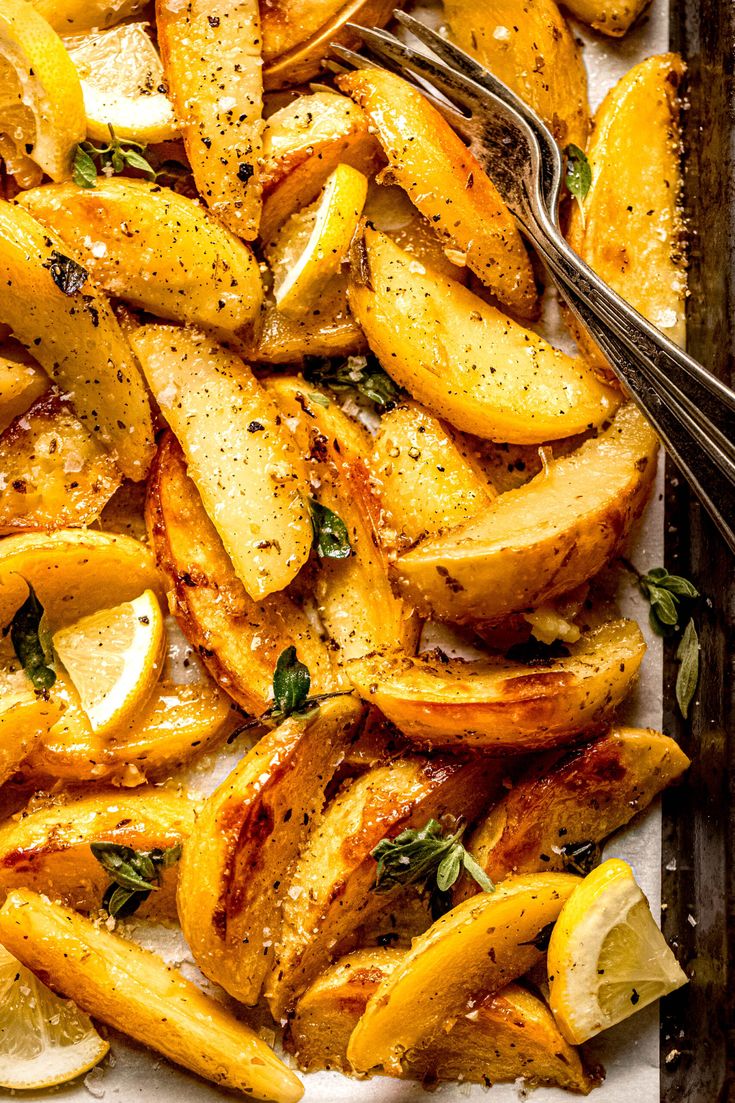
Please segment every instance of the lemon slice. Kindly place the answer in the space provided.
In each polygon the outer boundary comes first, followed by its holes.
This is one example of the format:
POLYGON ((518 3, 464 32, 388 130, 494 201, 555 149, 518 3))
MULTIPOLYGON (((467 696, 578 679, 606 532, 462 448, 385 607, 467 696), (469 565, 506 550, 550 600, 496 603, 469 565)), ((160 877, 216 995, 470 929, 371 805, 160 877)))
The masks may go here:
POLYGON ((79 695, 80 701, 94 731, 99 734, 111 732, 125 726, 148 700, 160 675, 165 644, 164 622, 160 605, 154 593, 149 589, 138 598, 115 607, 94 613, 59 631, 53 636, 53 646, 79 695))
POLYGON ((27 0, 0 0, 0 155, 5 161, 7 170, 23 186, 39 183, 42 171, 56 181, 70 176, 75 148, 84 138, 86 129, 82 91, 77 73, 58 35, 27 0))
POLYGON ((92 140, 109 141, 109 125, 113 128, 117 137, 144 143, 167 141, 177 135, 177 127, 172 104, 168 97, 161 59, 147 31, 147 23, 137 22, 119 25, 110 29, 65 39, 65 44, 81 81, 87 120, 87 131, 92 140))
POLYGON ((0 1087, 18 1090, 41 1089, 64 1083, 86 1072, 98 1063, 108 1052, 109 1044, 97 1033, 88 1016, 79 1010, 74 1003, 58 997, 0 945, 0 1087))
POLYGON ((321 194, 315 203, 291 216, 266 252, 274 275, 274 297, 279 310, 290 317, 302 317, 310 311, 330 280, 339 273, 358 225, 367 194, 367 178, 361 173, 347 164, 340 164, 329 177, 321 194))
POLYGON ((553 930, 548 949, 550 1005, 562 1034, 571 1044, 578 1044, 626 1018, 687 982, 687 978, 667 944, 651 913, 648 901, 635 880, 630 866, 624 861, 612 859, 605 862, 584 879, 566 901, 553 930))

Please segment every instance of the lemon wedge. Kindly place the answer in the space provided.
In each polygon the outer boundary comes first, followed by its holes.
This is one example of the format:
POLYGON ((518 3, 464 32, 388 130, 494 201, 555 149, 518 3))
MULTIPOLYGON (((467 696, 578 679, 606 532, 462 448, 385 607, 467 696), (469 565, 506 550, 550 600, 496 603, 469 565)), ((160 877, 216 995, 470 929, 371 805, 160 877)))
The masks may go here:
POLYGON ((612 858, 602 864, 583 880, 566 901, 552 932, 548 950, 550 1005, 561 1032, 570 1043, 579 1044, 619 1022, 686 983, 687 979, 653 918, 648 902, 626 862, 612 858))
POLYGON ((84 139, 86 131, 82 90, 77 73, 58 35, 27 0, 0 0, 0 156, 5 162, 7 170, 23 188, 39 183, 43 172, 56 181, 70 176, 75 148, 84 139))
POLYGON ((64 1083, 88 1071, 108 1053, 109 1045, 96 1031, 89 1018, 72 1003, 57 996, 0 945, 0 1087, 18 1090, 41 1089, 64 1083))
POLYGON ((147 590, 140 597, 112 608, 96 612, 57 632, 53 638, 53 647, 79 695, 80 702, 93 730, 99 734, 106 734, 125 726, 148 700, 161 673, 165 643, 164 621, 160 605, 153 591, 147 590))
POLYGON ((177 136, 177 127, 172 104, 169 99, 161 59, 147 31, 148 23, 136 22, 123 24, 98 32, 66 38, 64 42, 80 79, 87 119, 87 131, 92 140, 108 142, 110 125, 118 138, 136 141, 143 144, 168 140, 177 136))
POLYGON ((146 0, 31 0, 32 4, 59 34, 81 33, 87 31, 108 27, 128 18, 146 6, 146 0))
POLYGON ((368 182, 364 175, 347 164, 340 164, 329 177, 319 198, 307 208, 294 214, 283 226, 266 252, 274 277, 273 291, 278 310, 291 317, 302 317, 311 310, 331 279, 339 273, 358 225, 367 195, 368 182))

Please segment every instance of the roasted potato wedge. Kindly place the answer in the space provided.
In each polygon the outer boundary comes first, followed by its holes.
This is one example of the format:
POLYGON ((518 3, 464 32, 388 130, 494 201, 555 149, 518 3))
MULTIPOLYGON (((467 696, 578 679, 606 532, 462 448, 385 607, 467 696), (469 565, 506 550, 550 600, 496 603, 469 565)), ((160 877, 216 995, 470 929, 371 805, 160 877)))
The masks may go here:
POLYGON ((177 0, 156 0, 156 20, 158 41, 171 96, 198 191, 210 210, 238 236, 250 241, 257 236, 261 207, 261 184, 258 176, 262 139, 262 72, 260 14, 257 0, 195 0, 183 5, 177 0))
MULTIPOLYGON (((110 882, 109 875, 93 855, 90 844, 99 842, 112 843, 141 851, 164 849, 181 844, 194 826, 194 806, 188 798, 172 790, 149 787, 131 793, 118 789, 99 790, 92 795, 58 801, 29 810, 18 819, 12 819, 0 827, 0 894, 4 895, 16 888, 31 889, 83 912, 95 912, 100 908, 103 895, 110 882)), ((160 889, 152 893, 136 912, 140 917, 176 920, 175 900, 178 863, 163 870, 160 889)))
POLYGON ((371 852, 384 837, 391 837, 410 826, 423 827, 428 820, 450 813, 471 821, 492 797, 500 780, 498 766, 484 761, 465 763, 438 758, 405 757, 385 766, 375 767, 359 778, 347 783, 317 822, 295 866, 291 882, 283 898, 283 927, 265 992, 275 1019, 280 1019, 324 967, 354 939, 358 928, 386 907, 387 895, 371 892, 377 866, 371 852))
POLYGON ((22 193, 18 200, 40 222, 50 227, 81 259, 95 281, 105 292, 161 317, 232 333, 252 323, 260 311, 263 295, 259 266, 249 247, 211 217, 199 203, 149 181, 102 177, 88 190, 71 183, 44 186, 22 193))
POLYGON ((444 245, 427 218, 423 216, 402 187, 373 180, 370 184, 366 204, 363 212, 366 222, 376 229, 385 233, 405 252, 410 254, 423 265, 458 282, 467 283, 468 273, 463 254, 444 245))
POLYGON ((380 983, 353 1031, 347 1049, 348 1059, 357 1071, 367 1071, 381 1065, 386 1071, 400 1074, 402 1058, 406 1052, 432 1039, 465 1013, 470 999, 495 993, 536 965, 543 955, 532 942, 544 927, 555 921, 563 905, 580 879, 560 872, 509 878, 489 893, 482 893, 460 904, 434 923, 425 934, 417 938, 398 966, 380 983))
POLYGON ((153 431, 148 396, 137 364, 104 296, 88 282, 85 270, 74 267, 75 261, 67 256, 66 247, 21 207, 0 200, 0 268, 5 274, 0 311, 0 322, 8 324, 18 342, 33 350, 33 355, 50 376, 67 393, 82 424, 110 449, 124 475, 135 480, 144 479, 153 456, 153 431))
POLYGON ((280 312, 271 298, 266 301, 251 342, 244 347, 247 358, 264 364, 295 364, 307 357, 331 357, 346 356, 364 351, 367 347, 363 333, 349 311, 347 300, 347 276, 340 276, 328 287, 322 300, 302 318, 292 319, 280 312))
POLYGON ((203 503, 248 594, 256 600, 283 589, 293 579, 310 554, 313 535, 308 503, 309 492, 303 465, 288 429, 281 424, 277 408, 247 367, 236 355, 198 331, 150 324, 135 331, 132 342, 152 390, 187 459, 188 470, 201 495, 203 503))
POLYGON ((575 17, 600 32, 613 37, 619 37, 624 35, 647 7, 650 0, 564 0, 564 7, 575 17))
POLYGON ((300 658, 310 669, 313 692, 320 693, 337 688, 328 651, 302 608, 285 593, 274 594, 256 604, 248 597, 203 506, 198 491, 187 474, 185 461, 177 443, 171 434, 164 440, 150 479, 146 511, 151 544, 168 584, 168 603, 186 636, 215 680, 233 698, 249 712, 260 715, 270 703, 273 672, 279 655, 288 645, 295 644, 300 658))
POLYGON ((495 309, 460 284, 421 266, 383 234, 366 227, 363 241, 356 248, 358 260, 349 293, 349 303, 373 350, 387 372, 430 410, 464 431, 495 440, 532 444, 568 436, 604 422, 612 413, 619 400, 582 361, 572 359, 495 309))
POLYGON ((543 118, 562 147, 572 143, 584 149, 589 127, 586 73, 580 52, 573 35, 554 0, 499 0, 445 0, 444 11, 452 40, 477 59, 510 87, 543 118))
POLYGON ((510 752, 524 752, 562 745, 581 731, 606 722, 627 693, 641 663, 646 646, 639 628, 633 621, 616 620, 585 632, 577 643, 568 646, 568 656, 529 666, 493 655, 479 661, 374 654, 350 662, 347 671, 360 696, 377 707, 407 736, 420 744, 456 749, 479 748, 510 752))
POLYGON ((534 317, 538 310, 537 290, 531 264, 516 224, 496 188, 470 150, 426 98, 402 78, 386 70, 369 68, 352 71, 336 78, 338 86, 353 97, 363 109, 387 156, 391 178, 405 189, 412 201, 446 242, 465 256, 466 264, 506 307, 523 317, 534 317))
POLYGON ((4 432, 13 420, 27 410, 48 391, 51 383, 46 374, 21 345, 11 340, 0 344, 0 432, 4 432))
POLYGON ((29 753, 59 717, 62 704, 54 697, 47 698, 35 692, 32 684, 23 670, 16 669, 14 664, 0 666, 0 786, 19 768, 29 753))
POLYGON ((512 612, 536 606, 570 590, 592 577, 618 552, 649 497, 655 476, 658 445, 656 435, 633 403, 620 408, 608 429, 569 455, 553 462, 521 488, 502 494, 459 526, 421 544, 398 559, 393 567, 401 593, 425 615, 461 622, 496 620, 512 612))
POLYGON ((91 523, 97 519, 105 505, 122 481, 122 476, 111 456, 77 418, 72 408, 57 394, 50 394, 38 400, 23 414, 19 416, 0 434, 0 534, 24 530, 49 530, 91 523))
MULTIPOLYGON (((667 54, 647 59, 631 69, 608 94, 596 115, 594 131, 587 152, 593 180, 581 207, 575 202, 568 237, 573 249, 624 298, 670 338, 683 346, 685 335, 686 272, 682 241, 683 227, 679 205, 681 188, 678 87, 685 68, 679 55, 667 54)), ((590 339, 580 334, 582 345, 600 361, 601 354, 592 351, 590 339)))
POLYGON ((299 1079, 287 1069, 258 1036, 159 957, 69 909, 53 903, 27 889, 12 890, 0 911, 0 943, 52 988, 72 1000, 86 1012, 198 1074, 226 1088, 238 1090, 253 1098, 281 1103, 297 1103, 304 1091, 299 1079))
POLYGON ((404 647, 407 651, 415 650, 419 626, 410 609, 394 596, 388 579, 387 559, 378 542, 379 504, 371 487, 367 460, 371 443, 366 430, 346 415, 333 400, 298 378, 279 378, 268 381, 267 387, 294 434, 301 453, 309 458, 315 496, 321 505, 338 514, 348 531, 352 554, 344 559, 322 558, 319 563, 315 594, 322 622, 337 647, 339 659, 343 662, 376 648, 404 647))
POLYGON ((178 899, 180 922, 195 959, 204 974, 244 1004, 255 1004, 271 966, 280 928, 281 889, 307 833, 307 827, 322 810, 325 789, 347 749, 362 708, 349 695, 324 702, 310 719, 290 718, 259 741, 207 801, 183 852, 178 899))
MULTIPOLYGON (((576 1050, 564 1040, 543 1001, 515 983, 485 998, 470 1014, 460 1016, 447 1033, 441 1032, 426 1046, 415 1050, 403 1061, 401 1076, 429 1083, 446 1080, 486 1084, 513 1081, 521 1077, 533 1084, 544 1083, 587 1094, 594 1083, 586 1073, 576 1050)), ((289 1027, 286 1045, 305 1072, 325 1068, 351 1072, 346 1052, 351 1033, 379 984, 398 966, 405 954, 400 950, 380 948, 358 950, 329 967, 301 998, 289 1027)))
MULTIPOLYGON (((511 873, 528 873, 568 868, 577 850, 588 843, 596 844, 625 824, 689 767, 689 760, 673 739, 650 729, 619 728, 568 754, 546 771, 535 768, 519 781, 475 828, 466 845, 492 880, 499 880, 511 873)), ((473 894, 475 886, 463 882, 459 898, 473 894)))

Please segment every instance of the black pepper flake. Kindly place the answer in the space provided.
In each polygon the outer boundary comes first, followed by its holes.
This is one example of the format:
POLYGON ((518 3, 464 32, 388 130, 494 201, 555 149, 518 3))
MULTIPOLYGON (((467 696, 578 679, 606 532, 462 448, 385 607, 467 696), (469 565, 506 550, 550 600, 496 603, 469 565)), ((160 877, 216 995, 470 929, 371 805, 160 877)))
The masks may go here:
POLYGON ((265 430, 265 427, 261 422, 254 420, 248 424, 247 430, 249 433, 253 433, 265 430))
POLYGON ((64 294, 72 296, 79 292, 88 278, 88 272, 74 260, 62 254, 56 250, 53 250, 48 261, 44 265, 50 272, 55 284, 64 294))
POLYGON ((253 165, 242 161, 239 165, 237 175, 239 180, 246 184, 250 180, 254 173, 253 165))

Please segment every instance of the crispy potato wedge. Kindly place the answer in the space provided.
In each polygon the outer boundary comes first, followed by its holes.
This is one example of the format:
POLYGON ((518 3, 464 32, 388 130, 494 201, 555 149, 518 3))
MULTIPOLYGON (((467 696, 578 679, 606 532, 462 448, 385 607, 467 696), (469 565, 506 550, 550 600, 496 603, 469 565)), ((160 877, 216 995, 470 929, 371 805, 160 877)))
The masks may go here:
POLYGON ((427 535, 454 528, 488 506, 496 496, 494 488, 483 475, 481 470, 441 421, 418 403, 408 401, 383 415, 373 442, 370 466, 373 482, 382 503, 381 524, 383 542, 392 547, 404 548, 427 535))
POLYGON ((302 318, 289 318, 278 309, 272 299, 267 299, 251 342, 244 347, 247 359, 269 365, 285 364, 292 365, 301 361, 306 357, 331 357, 346 356, 366 350, 367 345, 362 331, 350 313, 347 301, 347 276, 342 274, 329 285, 322 300, 302 318))
POLYGON ((580 879, 565 873, 549 873, 508 878, 491 893, 482 893, 462 903, 434 923, 425 934, 417 938, 399 965, 380 983, 352 1033, 346 1055, 357 1071, 368 1071, 376 1066, 400 1074, 402 1055, 451 1026, 467 1009, 469 999, 494 993, 531 968, 544 956, 532 943, 543 927, 555 921, 564 903, 580 879))
POLYGON ((158 956, 93 924, 90 920, 27 889, 12 890, 0 911, 0 942, 53 989, 71 999, 86 1012, 198 1074, 226 1088, 236 1089, 254 1098, 279 1103, 298 1103, 304 1087, 257 1035, 158 956))
POLYGON ((262 283, 258 264, 249 247, 207 214, 199 203, 150 181, 100 177, 94 188, 84 190, 71 183, 44 186, 21 193, 18 200, 42 224, 47 225, 79 256, 97 284, 109 294, 161 317, 232 333, 255 321, 263 299, 262 283))
POLYGON ((299 657, 310 669, 313 692, 320 693, 338 688, 329 653, 303 609, 285 593, 274 594, 255 604, 237 577, 217 532, 206 514, 194 482, 188 477, 183 454, 171 433, 164 440, 150 479, 146 511, 151 544, 168 584, 168 603, 186 636, 217 683, 250 713, 261 714, 270 704, 273 671, 279 654, 289 645, 296 645, 299 657))
POLYGON ((9 340, 0 345, 0 432, 4 432, 13 420, 27 410, 48 391, 51 382, 45 372, 20 344, 9 340))
POLYGON ((339 75, 336 83, 362 107, 387 156, 391 178, 405 189, 412 201, 445 241, 465 255, 467 267, 513 312, 525 318, 537 316, 538 299, 532 267, 514 219, 479 162, 430 102, 403 78, 385 70, 367 68, 339 75))
POLYGON ((160 325, 146 325, 137 330, 131 339, 151 388, 186 456, 189 474, 199 490, 205 508, 248 594, 256 600, 287 587, 310 554, 313 536, 308 504, 309 492, 304 468, 289 431, 281 425, 276 406, 241 359, 200 332, 160 325))
POLYGON ((510 752, 524 752, 562 745, 581 731, 606 722, 628 692, 645 653, 645 641, 634 621, 614 620, 583 634, 578 642, 568 646, 568 656, 529 666, 494 655, 479 661, 435 659, 423 654, 418 657, 370 655, 350 663, 347 671, 360 696, 377 707, 407 736, 420 744, 456 749, 479 748, 510 752))
POLYGON ((539 114, 562 146, 572 143, 584 149, 589 127, 586 70, 573 35, 554 0, 489 0, 446 0, 444 11, 452 40, 477 59, 513 90, 539 114))
POLYGON ((351 281, 349 303, 371 346, 386 371, 424 405, 460 429, 489 439, 531 444, 568 436, 604 422, 612 413, 619 400, 582 361, 572 359, 495 309, 458 283, 421 266, 383 234, 366 227, 363 243, 357 244, 358 272, 351 281))
POLYGON ((19 768, 29 753, 59 717, 62 706, 56 698, 35 693, 34 688, 24 671, 9 663, 0 667, 0 786, 19 768))
POLYGON ((72 408, 56 393, 41 398, 8 426, 0 436, 0 534, 26 530, 50 530, 91 523, 97 519, 105 505, 122 481, 122 475, 111 456, 77 418, 72 408))
MULTIPOLYGON (((575 852, 586 843, 598 843, 629 821, 690 766, 689 760, 673 739, 650 729, 619 728, 563 757, 548 770, 532 770, 516 784, 476 827, 466 845, 493 881, 511 874, 567 869, 575 852)), ((475 886, 462 882, 459 899, 473 894, 475 886)))
POLYGON ((90 284, 84 273, 72 268, 65 246, 21 207, 0 200, 0 269, 6 274, 0 306, 0 321, 9 325, 18 342, 33 350, 33 356, 68 395, 82 424, 109 448, 123 473, 136 481, 144 478, 154 454, 153 432, 149 402, 140 371, 105 297, 90 284))
POLYGON ((110 27, 143 9, 146 5, 146 0, 65 0, 62 6, 56 0, 31 0, 34 7, 60 35, 79 34, 95 29, 110 27))
POLYGON ((501 495, 468 520, 440 536, 425 541, 398 559, 393 568, 402 594, 424 614, 453 621, 494 621, 512 612, 547 602, 590 579, 618 552, 649 497, 655 476, 658 442, 655 434, 633 403, 620 408, 609 428, 568 456, 550 463, 547 468, 520 488, 501 495))
POLYGON ((600 32, 613 37, 623 36, 648 6, 649 0, 564 0, 564 7, 575 17, 600 32))
MULTIPOLYGON (((58 801, 29 810, 18 819, 13 818, 0 827, 0 893, 3 897, 15 888, 31 889, 83 912, 97 912, 110 879, 109 875, 93 855, 90 844, 100 842, 112 843, 144 851, 175 846, 188 837, 194 824, 195 808, 189 799, 173 790, 148 787, 131 793, 118 789, 99 790, 90 795, 58 801)), ((178 863, 163 870, 160 889, 152 893, 136 912, 140 917, 176 920, 175 900, 178 863)))
POLYGON ((207 976, 244 1004, 255 1004, 271 966, 280 928, 281 889, 307 833, 307 827, 322 810, 326 787, 349 746, 361 708, 351 695, 323 702, 317 713, 306 720, 290 718, 258 741, 206 803, 183 852, 178 900, 181 925, 197 964, 207 976))
MULTIPOLYGON (((624 298, 670 338, 683 346, 685 335, 686 270, 682 245, 683 227, 679 205, 681 188, 678 87, 685 68, 679 55, 667 54, 647 59, 631 69, 608 94, 596 115, 594 131, 587 152, 593 179, 582 208, 575 202, 568 235, 572 248, 624 298)), ((582 333, 581 342, 592 356, 591 342, 582 333)), ((598 363, 602 354, 595 352, 598 363)))
POLYGON ((260 14, 257 0, 193 0, 185 5, 178 0, 156 0, 156 19, 158 42, 171 96, 199 194, 213 213, 234 233, 249 241, 257 236, 261 207, 261 187, 259 176, 262 128, 262 72, 260 14))
POLYGON ((429 220, 423 216, 402 187, 373 180, 370 184, 366 204, 363 212, 365 220, 374 228, 387 234, 396 245, 430 269, 462 283, 466 283, 468 274, 464 254, 443 245, 429 220))
MULTIPOLYGON (((428 1045, 414 1051, 402 1064, 401 1077, 427 1082, 450 1080, 488 1084, 513 1081, 521 1077, 533 1084, 544 1083, 587 1094, 595 1084, 584 1070, 577 1051, 563 1039, 548 1008, 538 997, 516 984, 511 984, 481 1001, 471 1014, 460 1016, 447 1033, 440 1032, 428 1045)), ((353 952, 325 970, 299 1001, 287 1038, 287 1047, 294 1055, 301 1070, 310 1071, 326 1068, 352 1072, 346 1053, 349 1038, 368 1001, 383 980, 398 966, 405 954, 400 950, 377 947, 353 952)))
POLYGON ((423 827, 427 821, 450 813, 471 821, 492 797, 500 780, 500 767, 491 762, 462 762, 439 758, 429 759, 413 756, 373 769, 345 785, 317 822, 295 866, 291 882, 283 898, 283 927, 265 992, 275 1019, 280 1019, 324 967, 355 939, 358 928, 386 907, 387 894, 371 892, 377 866, 371 852, 383 838, 394 836, 408 826, 423 827))

